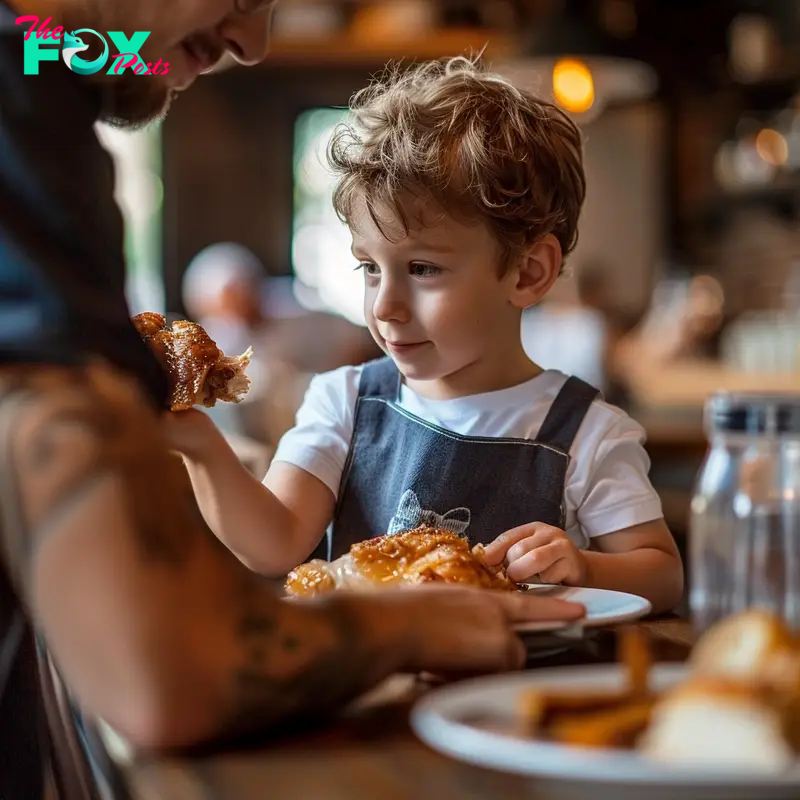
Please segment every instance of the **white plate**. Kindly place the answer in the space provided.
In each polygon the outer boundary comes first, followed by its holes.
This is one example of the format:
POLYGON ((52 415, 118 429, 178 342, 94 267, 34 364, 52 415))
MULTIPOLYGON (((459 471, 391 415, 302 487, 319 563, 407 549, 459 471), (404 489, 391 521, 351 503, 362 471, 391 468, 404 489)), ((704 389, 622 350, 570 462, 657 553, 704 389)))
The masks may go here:
MULTIPOLYGON (((767 776, 726 769, 722 771, 687 770, 663 766, 633 751, 580 748, 541 742, 521 736, 512 729, 518 717, 523 691, 536 687, 573 687, 592 690, 622 688, 627 678, 622 666, 615 664, 530 671, 472 680, 433 691, 417 703, 410 717, 414 731, 429 746, 458 760, 507 772, 575 782, 601 782, 703 790, 683 797, 708 796, 712 789, 714 796, 762 798, 766 796, 800 797, 800 762, 788 772, 767 776)), ((687 673, 684 665, 657 665, 651 673, 651 685, 657 692, 675 684, 687 673)))
MULTIPOLYGON (((636 595, 608 590, 589 588, 578 588, 540 584, 531 584, 527 587, 530 592, 547 594, 548 597, 555 597, 584 605, 587 614, 578 624, 584 627, 596 627, 629 622, 645 616, 653 609, 650 602, 644 598, 636 595)), ((514 626, 517 632, 543 632, 559 630, 566 627, 564 622, 548 622, 522 623, 514 626)))

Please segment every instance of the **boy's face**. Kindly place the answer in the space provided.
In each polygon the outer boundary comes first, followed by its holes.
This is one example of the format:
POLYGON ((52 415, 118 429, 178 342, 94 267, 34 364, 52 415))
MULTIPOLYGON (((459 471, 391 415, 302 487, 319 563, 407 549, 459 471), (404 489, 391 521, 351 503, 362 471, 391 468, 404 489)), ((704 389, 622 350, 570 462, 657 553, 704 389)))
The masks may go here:
POLYGON ((381 213, 382 226, 389 237, 384 237, 361 202, 353 222, 353 254, 362 266, 365 284, 365 315, 369 330, 381 348, 392 357, 408 384, 431 397, 446 397, 491 390, 491 373, 522 352, 520 332, 520 309, 511 302, 517 282, 517 271, 511 270, 503 277, 499 276, 500 247, 484 224, 467 224, 416 202, 407 207, 411 230, 404 236, 402 227, 381 213), (417 382, 426 382, 424 387, 415 386, 417 382))

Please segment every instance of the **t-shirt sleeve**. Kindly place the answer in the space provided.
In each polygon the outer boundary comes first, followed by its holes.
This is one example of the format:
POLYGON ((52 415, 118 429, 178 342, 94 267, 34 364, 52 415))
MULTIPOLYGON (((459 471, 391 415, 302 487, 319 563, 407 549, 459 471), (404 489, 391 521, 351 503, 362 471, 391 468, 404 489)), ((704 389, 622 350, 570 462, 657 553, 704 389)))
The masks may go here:
POLYGON ((345 367, 315 377, 311 382, 296 416, 295 426, 284 435, 278 445, 273 461, 292 464, 319 478, 337 497, 354 430, 354 419, 361 371, 361 367, 345 367))
POLYGON ((663 516, 661 501, 649 479, 650 459, 644 447, 646 437, 644 429, 628 415, 618 414, 595 436, 589 438, 578 452, 573 454, 575 469, 567 488, 567 502, 576 509, 577 520, 586 537, 593 538, 658 519, 663 516))
POLYGON ((77 363, 98 355, 133 375, 160 405, 166 397, 166 377, 134 329, 126 302, 123 221, 114 199, 114 175, 112 159, 99 143, 94 126, 103 103, 92 85, 54 61, 43 61, 38 74, 24 75, 22 27, 14 30, 7 11, 0 6, 0 362, 77 363))

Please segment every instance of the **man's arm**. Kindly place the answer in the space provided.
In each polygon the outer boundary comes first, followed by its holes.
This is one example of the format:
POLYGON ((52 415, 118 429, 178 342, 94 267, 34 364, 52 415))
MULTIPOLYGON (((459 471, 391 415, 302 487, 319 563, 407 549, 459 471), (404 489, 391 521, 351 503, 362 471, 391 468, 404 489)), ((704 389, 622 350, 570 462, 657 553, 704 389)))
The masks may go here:
POLYGON ((363 607, 356 607, 344 596, 322 605, 280 602, 266 583, 242 567, 204 528, 180 479, 180 464, 164 450, 156 420, 133 385, 100 368, 86 373, 39 369, 36 374, 6 373, 0 403, 2 472, 11 477, 2 487, 3 528, 17 579, 66 679, 87 710, 102 716, 138 745, 161 748, 179 746, 266 727, 289 716, 336 706, 408 660, 404 639, 388 624, 384 638, 363 607))

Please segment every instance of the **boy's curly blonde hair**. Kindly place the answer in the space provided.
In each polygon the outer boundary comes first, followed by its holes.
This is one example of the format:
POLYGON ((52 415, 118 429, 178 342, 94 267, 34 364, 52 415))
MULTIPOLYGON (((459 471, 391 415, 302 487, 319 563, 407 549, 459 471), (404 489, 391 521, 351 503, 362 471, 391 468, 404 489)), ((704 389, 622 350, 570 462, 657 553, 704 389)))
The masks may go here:
POLYGON ((502 77, 485 71, 475 60, 459 57, 442 62, 429 62, 404 71, 396 64, 351 100, 352 120, 337 127, 329 149, 328 160, 337 178, 333 205, 340 218, 352 227, 356 202, 363 197, 371 218, 383 235, 387 235, 378 209, 387 207, 408 234, 410 224, 403 202, 410 196, 432 201, 444 211, 486 224, 501 246, 501 273, 511 266, 524 248, 548 233, 557 237, 565 256, 574 249, 578 237, 577 226, 586 191, 581 134, 576 124, 553 104, 538 99, 502 77))

